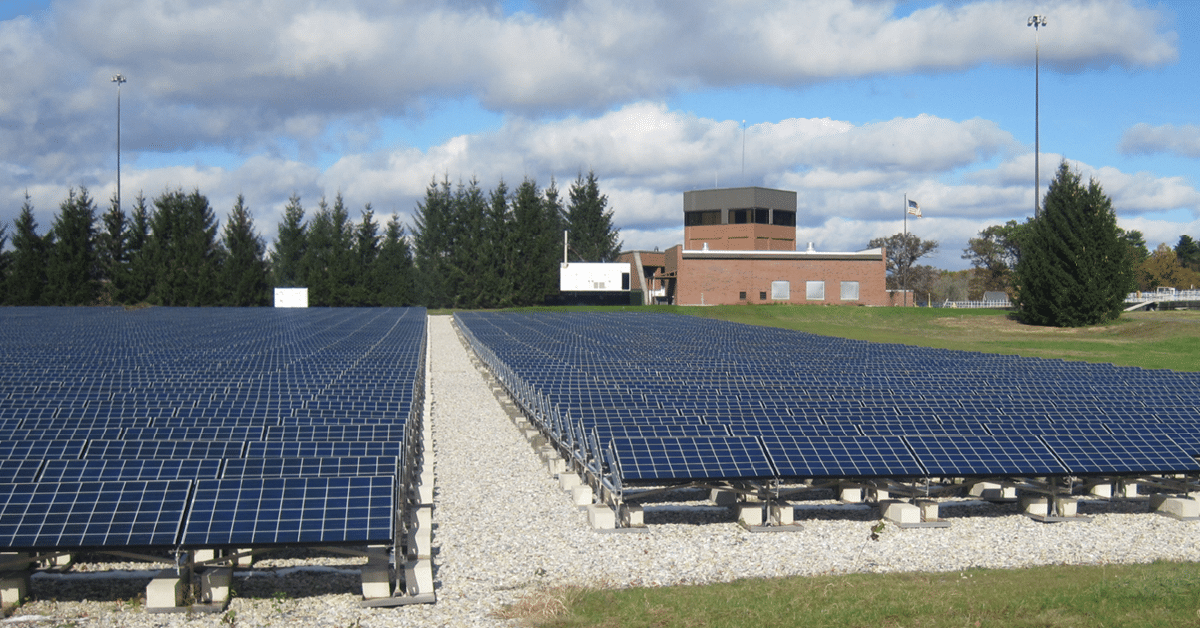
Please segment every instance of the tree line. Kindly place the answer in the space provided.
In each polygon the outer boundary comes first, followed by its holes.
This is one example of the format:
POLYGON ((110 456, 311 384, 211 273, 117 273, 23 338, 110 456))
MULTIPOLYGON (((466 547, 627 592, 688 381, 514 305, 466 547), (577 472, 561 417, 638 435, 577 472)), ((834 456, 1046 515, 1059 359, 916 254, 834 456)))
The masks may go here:
POLYGON ((503 180, 486 194, 475 180, 453 186, 448 178, 432 181, 417 208, 411 237, 396 215, 380 226, 369 202, 353 222, 340 194, 329 204, 323 197, 309 217, 298 195, 290 197, 270 251, 255 228, 251 212, 239 194, 222 230, 208 201, 200 192, 167 191, 149 203, 140 193, 127 215, 115 198, 102 215, 85 188, 71 189, 48 230, 40 236, 28 193, 10 235, 7 225, 0 224, 0 305, 61 305, 268 306, 272 287, 308 287, 310 306, 410 306, 482 308, 540 304, 557 290, 559 243, 563 229, 571 230, 574 257, 587 261, 612 261, 621 247, 595 173, 577 176, 564 203, 553 180, 544 191, 530 178, 510 192, 503 180), (12 250, 4 250, 11 237, 12 250))

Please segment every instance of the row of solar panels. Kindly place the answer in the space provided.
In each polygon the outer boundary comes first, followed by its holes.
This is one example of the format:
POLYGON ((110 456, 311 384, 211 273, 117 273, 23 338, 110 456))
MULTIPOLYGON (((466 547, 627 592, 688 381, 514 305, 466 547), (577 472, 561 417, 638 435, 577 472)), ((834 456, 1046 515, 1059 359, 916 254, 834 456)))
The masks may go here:
POLYGON ((394 543, 411 465, 419 456, 418 430, 423 389, 425 318, 424 309, 303 310, 154 308, 130 313, 117 309, 14 308, 0 311, 0 358, 5 364, 0 385, 11 392, 0 400, 0 471, 9 483, 0 485, 0 549, 59 549, 132 546, 195 547, 325 544, 394 543))
POLYGON ((560 448, 615 486, 708 479, 823 478, 1190 473, 1200 470, 1193 456, 1200 454, 1200 414, 1194 405, 1200 377, 1192 374, 866 343, 701 319, 653 314, 467 313, 455 315, 474 349, 560 448), (762 389, 748 389, 741 373, 786 373, 786 377, 761 378, 762 389), (662 372, 707 383, 708 390, 656 378, 662 372), (738 400, 711 394, 725 388, 738 391, 738 400), (961 382, 970 382, 970 390, 960 394, 961 382))

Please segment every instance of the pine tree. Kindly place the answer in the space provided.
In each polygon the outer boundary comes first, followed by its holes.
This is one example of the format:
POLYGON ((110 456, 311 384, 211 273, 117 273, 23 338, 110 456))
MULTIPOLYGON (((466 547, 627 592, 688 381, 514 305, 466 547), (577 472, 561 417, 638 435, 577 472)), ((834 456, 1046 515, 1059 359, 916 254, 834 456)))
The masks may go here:
POLYGON ((1200 270, 1200 244, 1194 240, 1188 235, 1181 235, 1174 250, 1181 265, 1192 270, 1200 270))
POLYGON ((277 237, 271 255, 271 261, 274 287, 303 287, 303 273, 302 262, 306 248, 308 226, 304 221, 305 213, 298 195, 294 194, 290 197, 284 213, 284 221, 279 224, 277 237))
POLYGON ((1079 176, 1063 161, 1046 194, 1041 216, 1032 221, 1015 273, 1019 316, 1024 322, 1032 324, 1071 327, 1097 324, 1115 319, 1120 315, 1125 297, 1134 287, 1134 276, 1127 243, 1121 239, 1111 202, 1094 178, 1085 189, 1079 176))
POLYGON ((8 227, 7 223, 0 223, 0 304, 4 304, 3 303, 7 294, 7 285, 8 273, 12 255, 9 251, 5 250, 9 238, 8 227))
POLYGON ((371 204, 367 203, 362 212, 362 219, 354 231, 354 284, 349 304, 357 306, 380 306, 379 287, 376 281, 377 276, 374 270, 380 251, 380 236, 378 232, 378 225, 374 220, 371 204))
POLYGON ((350 304, 350 295, 354 281, 353 227, 349 220, 342 197, 339 192, 332 207, 322 198, 310 224, 303 261, 304 280, 308 290, 310 305, 323 306, 344 306, 350 304))
POLYGON ((148 256, 147 249, 150 237, 150 227, 152 216, 143 194, 139 191, 131 211, 125 244, 128 261, 128 274, 127 283, 122 286, 117 296, 119 303, 134 304, 147 302, 157 274, 152 266, 148 256))
POLYGON ((10 305, 28 306, 41 305, 43 293, 45 289, 48 254, 48 242, 53 237, 49 234, 42 236, 37 235, 37 224, 33 214, 33 206, 27 192, 20 213, 14 225, 12 240, 13 248, 10 270, 7 282, 4 303, 10 305))
POLYGON ((150 302, 165 306, 201 306, 218 305, 220 297, 217 280, 219 273, 220 251, 216 240, 217 222, 207 199, 198 190, 185 195, 182 191, 167 192, 154 200, 156 210, 151 221, 151 233, 147 249, 148 260, 155 273, 155 278, 150 294, 150 302))
POLYGON ((512 277, 513 269, 511 250, 512 242, 512 217, 509 208, 509 193, 506 183, 501 179, 496 188, 491 192, 481 228, 484 235, 480 252, 480 284, 483 290, 479 306, 485 308, 501 308, 511 306, 514 298, 512 277))
POLYGON ((447 177, 440 185, 434 180, 428 185, 425 199, 418 204, 414 219, 414 262, 415 266, 414 287, 416 302, 429 308, 443 308, 452 306, 452 297, 447 280, 450 266, 449 261, 451 242, 449 238, 452 196, 450 183, 447 177))
POLYGON ((96 301, 99 290, 95 224, 95 206, 86 189, 82 187, 77 195, 73 189, 69 191, 68 198, 60 206, 60 211, 52 228, 55 240, 49 251, 46 291, 44 297, 46 303, 52 305, 93 305, 96 301))
POLYGON ((512 251, 513 304, 518 306, 541 305, 547 296, 557 291, 558 281, 558 239, 561 235, 559 216, 554 213, 556 196, 544 197, 533 180, 525 179, 515 192, 511 205, 513 218, 512 251))
POLYGON ((412 287, 413 259, 410 247, 404 229, 397 216, 393 215, 387 223, 380 247, 379 254, 372 268, 372 285, 376 286, 378 306, 397 307, 407 306, 413 303, 412 287))
POLYGON ((450 235, 449 278, 450 289, 455 307, 473 309, 481 307, 486 289, 483 264, 487 263, 482 254, 485 244, 484 224, 488 206, 487 200, 476 179, 472 179, 467 185, 458 184, 451 204, 452 210, 450 235))
POLYGON ((111 202, 109 211, 102 216, 102 229, 98 236, 98 255, 101 286, 101 302, 108 304, 120 303, 123 294, 129 282, 129 261, 127 256, 128 224, 125 214, 114 196, 111 202))
POLYGON ((239 194, 224 229, 223 238, 225 257, 220 270, 220 282, 223 305, 239 307, 267 305, 268 301, 268 284, 269 272, 265 257, 265 245, 262 238, 255 232, 251 213, 245 205, 243 196, 239 194))
POLYGON ((566 221, 570 239, 570 249, 576 253, 575 261, 588 262, 610 262, 614 260, 624 244, 619 239, 619 231, 613 225, 613 212, 607 208, 608 196, 600 194, 598 182, 594 171, 590 171, 585 179, 581 173, 569 189, 569 202, 566 209, 566 221))

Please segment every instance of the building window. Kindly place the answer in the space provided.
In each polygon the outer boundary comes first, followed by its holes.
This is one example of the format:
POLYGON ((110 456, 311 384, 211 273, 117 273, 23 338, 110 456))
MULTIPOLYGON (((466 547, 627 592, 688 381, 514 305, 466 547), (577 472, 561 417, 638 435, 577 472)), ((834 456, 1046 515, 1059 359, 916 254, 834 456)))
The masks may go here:
POLYGON ((859 282, 855 281, 841 281, 841 300, 846 301, 854 301, 859 300, 859 282))
POLYGON ((747 292, 743 291, 741 291, 738 298, 743 301, 747 300, 747 292))
POLYGON ((773 281, 771 285, 772 300, 790 300, 790 281, 773 281))
POLYGON ((794 227, 796 224, 796 212, 777 209, 773 211, 773 215, 771 224, 779 226, 785 226, 794 227))
POLYGON ((767 294, 766 291, 760 291, 759 296, 760 301, 766 301, 767 294))
POLYGON ((744 209, 729 210, 729 224, 746 224, 749 222, 748 218, 749 211, 744 209))
POLYGON ((806 281, 806 296, 807 300, 825 300, 825 285, 823 281, 806 281))
POLYGON ((717 225, 721 224, 721 210, 707 210, 705 211, 693 211, 685 212, 685 226, 694 226, 717 225))
POLYGON ((770 210, 762 208, 754 208, 754 222, 757 224, 770 224, 770 210))

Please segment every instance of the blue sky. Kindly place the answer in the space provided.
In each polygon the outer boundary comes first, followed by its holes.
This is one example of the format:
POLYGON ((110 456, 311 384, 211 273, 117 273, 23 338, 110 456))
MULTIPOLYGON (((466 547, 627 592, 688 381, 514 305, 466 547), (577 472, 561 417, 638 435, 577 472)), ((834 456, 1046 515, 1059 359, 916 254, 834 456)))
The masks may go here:
POLYGON ((380 0, 191 0, 5 0, 0 3, 0 63, 10 88, 0 98, 0 221, 11 225, 28 191, 43 233, 70 187, 86 186, 105 208, 116 187, 116 87, 109 79, 118 71, 129 79, 122 88, 122 188, 126 207, 138 190, 152 198, 166 189, 200 189, 222 219, 242 193, 269 243, 288 196, 299 193, 306 208, 340 192, 352 208, 371 203, 378 217, 396 213, 407 223, 431 178, 478 179, 485 188, 529 178, 566 187, 579 171, 596 170, 627 248, 666 248, 681 241, 682 192, 711 186, 764 185, 799 193, 798 239, 826 251, 861 250, 871 238, 900 232, 904 194, 921 202, 925 218, 909 221, 909 231, 941 243, 929 264, 960 269, 966 241, 988 225, 1026 218, 1033 212, 1034 32, 1026 18, 1042 13, 1040 106, 1042 193, 1061 159, 1099 182, 1113 199, 1121 226, 1142 231, 1151 247, 1187 234, 1200 238, 1200 3, 1099 0, 1089 2, 813 0, 713 3, 613 0, 391 2, 380 0))

